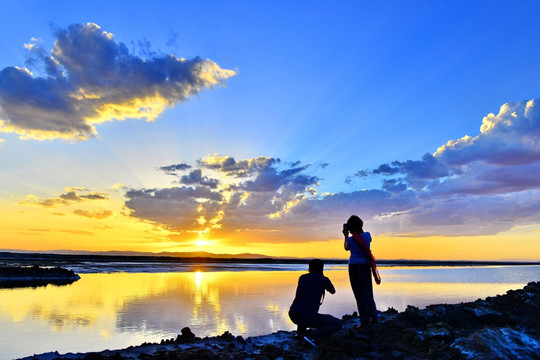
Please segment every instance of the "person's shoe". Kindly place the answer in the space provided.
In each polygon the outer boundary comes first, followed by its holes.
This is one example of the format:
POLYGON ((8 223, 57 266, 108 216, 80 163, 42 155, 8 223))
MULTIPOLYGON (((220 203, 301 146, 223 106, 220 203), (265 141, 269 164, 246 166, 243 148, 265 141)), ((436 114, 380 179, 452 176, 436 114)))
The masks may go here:
POLYGON ((298 326, 297 331, 297 335, 302 337, 308 333, 308 331, 306 327, 302 327, 298 326))

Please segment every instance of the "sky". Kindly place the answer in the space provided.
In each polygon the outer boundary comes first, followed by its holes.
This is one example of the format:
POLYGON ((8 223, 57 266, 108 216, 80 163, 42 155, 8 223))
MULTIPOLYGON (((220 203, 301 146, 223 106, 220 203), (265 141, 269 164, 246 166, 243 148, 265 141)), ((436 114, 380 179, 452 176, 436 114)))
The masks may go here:
POLYGON ((346 258, 341 230, 349 215, 359 215, 373 238, 372 249, 378 259, 540 260, 540 52, 539 1, 152 1, 4 1, 0 26, 0 249, 171 252, 255 253, 273 256, 346 258))

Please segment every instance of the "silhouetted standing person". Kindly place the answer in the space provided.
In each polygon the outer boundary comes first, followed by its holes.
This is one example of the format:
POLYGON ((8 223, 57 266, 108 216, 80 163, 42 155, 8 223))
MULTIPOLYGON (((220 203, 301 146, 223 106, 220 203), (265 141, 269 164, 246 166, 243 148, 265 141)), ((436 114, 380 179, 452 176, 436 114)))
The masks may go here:
POLYGON ((376 305, 374 301, 371 274, 373 272, 377 282, 380 283, 380 278, 374 264, 375 262, 370 250, 370 244, 372 240, 370 233, 363 231, 363 221, 357 216, 353 214, 348 220, 343 229, 343 233, 345 238, 344 245, 345 250, 350 251, 349 266, 349 276, 351 285, 357 304, 360 320, 358 327, 365 325, 369 322, 378 322, 376 305), (351 236, 348 235, 350 231, 351 236))
POLYGON ((295 297, 289 311, 289 317, 294 323, 298 325, 298 331, 300 335, 304 334, 307 328, 314 328, 312 335, 315 341, 319 341, 337 331, 342 327, 342 321, 328 314, 319 314, 318 312, 324 298, 325 290, 332 294, 336 292, 332 283, 328 277, 324 276, 323 271, 324 264, 322 260, 314 259, 309 262, 309 273, 301 275, 299 279, 295 297))

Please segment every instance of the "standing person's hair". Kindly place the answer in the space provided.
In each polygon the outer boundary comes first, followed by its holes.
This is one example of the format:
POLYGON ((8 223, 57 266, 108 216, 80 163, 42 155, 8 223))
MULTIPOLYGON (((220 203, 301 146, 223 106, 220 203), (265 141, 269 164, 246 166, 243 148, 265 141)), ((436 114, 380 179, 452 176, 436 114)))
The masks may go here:
POLYGON ((321 273, 322 274, 323 273, 324 263, 322 260, 318 259, 312 259, 309 263, 309 272, 321 273))
POLYGON ((348 219, 347 224, 347 230, 351 232, 363 232, 363 222, 358 216, 354 215, 353 215, 348 219))

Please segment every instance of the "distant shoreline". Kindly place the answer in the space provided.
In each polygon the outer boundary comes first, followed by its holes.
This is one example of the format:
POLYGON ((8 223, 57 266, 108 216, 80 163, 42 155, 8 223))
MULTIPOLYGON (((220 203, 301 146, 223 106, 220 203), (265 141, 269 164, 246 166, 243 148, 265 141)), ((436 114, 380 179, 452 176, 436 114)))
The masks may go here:
MULTIPOLYGON (((59 266, 70 263, 94 262, 111 263, 119 262, 148 263, 202 264, 211 263, 218 263, 229 264, 233 263, 242 264, 307 264, 310 259, 300 258, 273 258, 269 257, 251 258, 225 257, 221 254, 220 257, 206 256, 169 256, 157 255, 153 256, 147 255, 114 255, 92 254, 70 254, 36 253, 0 252, 0 265, 8 265, 31 266, 35 265, 48 266, 59 266)), ((382 259, 377 261, 378 266, 511 266, 540 265, 540 261, 491 261, 457 260, 386 260, 382 259)), ((324 259, 326 264, 347 264, 347 259, 324 259)))

